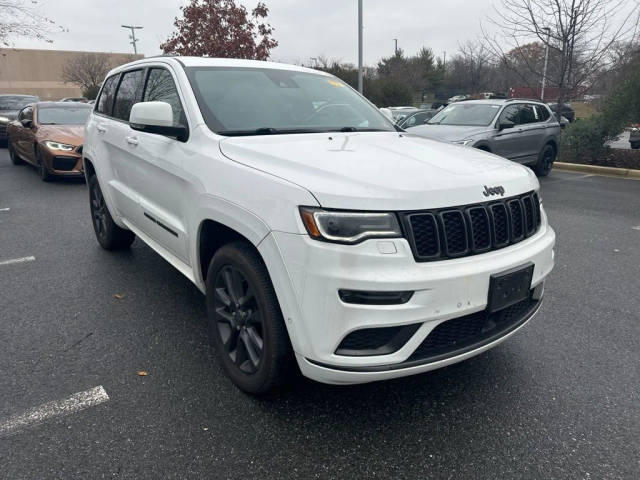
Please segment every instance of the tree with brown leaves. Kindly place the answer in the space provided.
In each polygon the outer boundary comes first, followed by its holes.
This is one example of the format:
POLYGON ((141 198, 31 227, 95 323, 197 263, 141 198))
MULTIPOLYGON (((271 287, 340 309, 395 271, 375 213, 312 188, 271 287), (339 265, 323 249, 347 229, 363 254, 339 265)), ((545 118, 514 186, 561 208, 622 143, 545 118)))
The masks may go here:
POLYGON ((175 18, 174 25, 177 30, 159 47, 166 53, 182 55, 235 58, 266 60, 269 56, 271 50, 279 44, 271 36, 274 29, 265 20, 269 11, 264 3, 259 2, 250 14, 244 6, 237 6, 234 0, 192 0, 189 5, 181 8, 183 18, 175 18))

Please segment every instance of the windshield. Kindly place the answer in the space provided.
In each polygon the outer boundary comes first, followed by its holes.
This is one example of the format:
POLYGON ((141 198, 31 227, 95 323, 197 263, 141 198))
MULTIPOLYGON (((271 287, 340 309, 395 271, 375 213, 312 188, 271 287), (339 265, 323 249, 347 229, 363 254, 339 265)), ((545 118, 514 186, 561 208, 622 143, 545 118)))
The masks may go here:
POLYGON ((481 104, 459 103, 459 104, 450 105, 439 112, 427 123, 432 124, 468 126, 486 126, 491 123, 500 109, 500 105, 485 104, 481 104))
POLYGON ((91 111, 91 107, 47 107, 47 108, 38 108, 38 123, 42 125, 54 124, 65 125, 84 125, 88 116, 91 111))
POLYGON ((31 103, 37 102, 39 98, 28 96, 29 97, 19 96, 10 96, 6 97, 0 97, 0 110, 19 110, 31 103))
POLYGON ((340 131, 396 131, 391 122, 345 83, 334 77, 311 73, 277 69, 225 67, 188 68, 188 74, 206 123, 211 130, 222 135, 243 135, 340 131))

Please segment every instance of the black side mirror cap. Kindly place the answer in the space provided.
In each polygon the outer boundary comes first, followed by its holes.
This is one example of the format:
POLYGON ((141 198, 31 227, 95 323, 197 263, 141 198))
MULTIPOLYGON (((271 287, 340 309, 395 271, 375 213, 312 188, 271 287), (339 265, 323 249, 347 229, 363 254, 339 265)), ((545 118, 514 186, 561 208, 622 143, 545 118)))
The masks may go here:
POLYGON ((499 123, 499 128, 498 128, 500 131, 506 129, 510 129, 514 127, 515 125, 515 123, 510 121, 504 120, 499 123))
POLYGON ((32 120, 26 119, 24 119, 20 121, 20 122, 24 128, 30 128, 34 125, 33 124, 32 120))
POLYGON ((130 123, 130 127, 134 130, 153 134, 157 134, 171 137, 175 137, 179 141, 186 142, 189 136, 188 128, 182 125, 170 126, 147 125, 130 123))

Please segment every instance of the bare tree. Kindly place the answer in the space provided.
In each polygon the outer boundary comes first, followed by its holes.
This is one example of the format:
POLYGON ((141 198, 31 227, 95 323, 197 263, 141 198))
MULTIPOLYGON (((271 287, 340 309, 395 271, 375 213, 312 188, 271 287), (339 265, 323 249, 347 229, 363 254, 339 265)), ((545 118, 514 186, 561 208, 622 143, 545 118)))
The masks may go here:
POLYGON ((107 73, 112 67, 108 55, 97 53, 83 53, 75 56, 68 60, 62 70, 62 80, 66 83, 70 83, 78 85, 82 89, 85 96, 95 98, 101 84, 107 73))
MULTIPOLYGON (((54 21, 38 14, 37 7, 40 3, 36 0, 0 0, 0 45, 10 46, 9 39, 12 37, 25 37, 38 39, 52 43, 48 36, 55 27, 54 21)), ((62 31, 65 31, 62 27, 57 27, 62 31)))
POLYGON ((484 34, 487 43, 502 64, 515 70, 524 66, 541 81, 543 76, 542 62, 534 62, 524 56, 527 50, 520 48, 534 41, 539 42, 549 53, 549 64, 546 78, 547 84, 558 88, 558 103, 562 105, 569 96, 585 89, 599 73, 608 69, 612 60, 610 54, 612 45, 636 35, 638 4, 632 5, 626 0, 502 0, 490 21, 499 30, 497 35, 484 34), (623 11, 628 12, 627 16, 615 26, 614 17, 623 11))

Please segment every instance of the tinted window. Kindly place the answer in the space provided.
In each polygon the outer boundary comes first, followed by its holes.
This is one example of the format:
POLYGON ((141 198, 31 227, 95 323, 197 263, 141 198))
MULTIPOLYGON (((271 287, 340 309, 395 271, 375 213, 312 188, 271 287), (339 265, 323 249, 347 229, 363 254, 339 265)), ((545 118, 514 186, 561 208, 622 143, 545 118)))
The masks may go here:
POLYGON ((502 121, 506 120, 514 123, 514 125, 517 125, 521 122, 519 121, 520 107, 517 105, 510 105, 504 109, 501 115, 500 120, 502 121))
POLYGON ((84 125, 91 110, 91 107, 47 107, 47 108, 38 108, 38 123, 42 125, 84 125))
POLYGON ((154 68, 150 70, 144 95, 144 101, 162 101, 170 104, 173 112, 173 125, 186 124, 186 121, 177 90, 171 74, 165 69, 154 68))
POLYGON ((113 101, 118 75, 114 75, 106 80, 99 99, 98 102, 97 111, 107 115, 111 115, 111 111, 113 103, 113 101))
POLYGON ((539 105, 536 105, 535 107, 537 111, 538 115, 539 121, 545 121, 549 119, 550 115, 549 110, 543 106, 539 105))
POLYGON ((123 120, 128 121, 131 109, 134 104, 140 101, 143 85, 143 70, 136 70, 124 73, 116 94, 113 115, 115 117, 123 120))
POLYGON ((520 123, 523 124, 535 123, 539 121, 537 112, 532 104, 520 105, 520 123))
POLYGON ((38 97, 32 96, 0 96, 0 110, 19 110, 23 108, 27 105, 38 101, 38 97))

